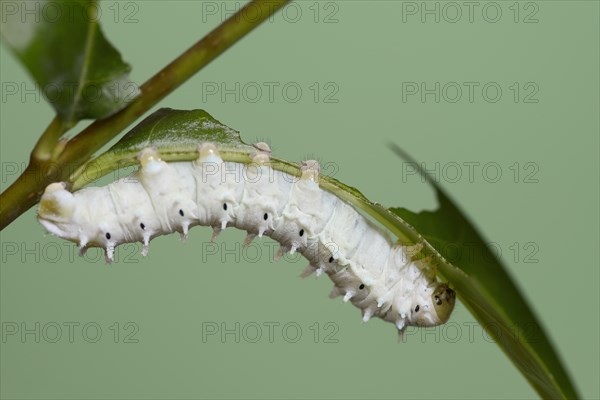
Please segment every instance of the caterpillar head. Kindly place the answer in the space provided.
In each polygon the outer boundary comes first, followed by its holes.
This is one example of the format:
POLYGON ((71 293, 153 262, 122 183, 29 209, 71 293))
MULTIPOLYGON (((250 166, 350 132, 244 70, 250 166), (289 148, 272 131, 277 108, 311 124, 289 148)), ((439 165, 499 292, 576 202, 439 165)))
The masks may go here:
POLYGON ((66 184, 62 182, 57 183, 53 183, 47 186, 40 200, 38 211, 38 219, 43 226, 51 233, 68 240, 77 241, 78 236, 77 229, 72 222, 73 216, 75 211, 76 203, 75 199, 72 193, 66 190, 66 184))
POLYGON ((455 292, 444 283, 440 283, 435 288, 431 294, 427 302, 423 304, 416 304, 411 311, 409 319, 411 325, 414 325, 424 327, 436 326, 447 322, 454 308, 456 295, 455 292))
POLYGON ((450 288, 447 284, 443 283, 437 286, 433 293, 431 297, 435 311, 440 322, 441 323, 445 323, 449 318, 454 308, 456 297, 455 291, 450 288))

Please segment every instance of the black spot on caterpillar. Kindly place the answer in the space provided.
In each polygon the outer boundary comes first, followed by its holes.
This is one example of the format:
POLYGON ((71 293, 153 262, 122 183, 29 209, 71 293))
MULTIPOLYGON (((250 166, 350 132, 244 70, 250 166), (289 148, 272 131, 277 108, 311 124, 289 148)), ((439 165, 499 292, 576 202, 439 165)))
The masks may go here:
POLYGON ((62 183, 53 183, 46 188, 39 205, 38 219, 49 232, 78 244, 83 251, 88 247, 104 247, 108 261, 112 261, 115 247, 123 243, 142 241, 144 256, 148 251, 150 240, 158 236, 175 232, 187 235, 189 228, 196 225, 213 227, 213 237, 228 225, 248 231, 247 244, 256 236, 267 235, 282 244, 278 255, 298 251, 311 262, 302 276, 326 273, 335 285, 330 297, 340 296, 362 310, 364 322, 375 316, 394 323, 400 332, 407 326, 434 326, 447 321, 455 304, 455 292, 445 284, 437 281, 434 274, 428 273, 427 258, 413 259, 407 246, 397 245, 387 232, 364 217, 350 205, 318 186, 319 164, 312 160, 302 162, 300 179, 272 169, 269 165, 270 150, 266 144, 259 143, 251 165, 223 162, 215 145, 205 142, 198 147, 199 158, 192 162, 163 162, 155 149, 147 148, 139 153, 140 169, 131 176, 102 187, 92 187, 71 194, 62 183), (242 178, 233 174, 234 170, 241 171, 242 178))

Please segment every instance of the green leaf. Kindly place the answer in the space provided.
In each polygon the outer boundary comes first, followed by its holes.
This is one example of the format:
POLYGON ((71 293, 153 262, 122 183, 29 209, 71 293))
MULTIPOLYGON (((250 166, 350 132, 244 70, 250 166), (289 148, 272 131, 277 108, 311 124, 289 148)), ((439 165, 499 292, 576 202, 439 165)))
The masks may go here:
MULTIPOLYGON (((225 160, 246 163, 251 162, 251 154, 257 149, 243 142, 238 132, 223 124, 203 110, 176 110, 168 108, 162 108, 150 115, 131 130, 106 152, 85 164, 74 172, 69 179, 73 189, 77 190, 115 170, 137 164, 137 154, 145 148, 153 147, 159 150, 162 159, 166 161, 190 161, 198 158, 197 147, 200 143, 207 142, 217 143, 221 157, 225 160)), ((321 186, 354 204, 360 205, 364 203, 371 204, 358 190, 329 177, 323 176, 320 181, 321 186)), ((301 174, 299 164, 271 157, 272 168, 297 176, 301 174)))
MULTIPOLYGON (((384 225, 406 244, 422 243, 424 254, 432 257, 438 272, 453 285, 462 301, 510 358, 543 398, 577 398, 577 393, 537 318, 500 262, 486 245, 484 239, 438 186, 432 183, 437 192, 440 208, 436 211, 416 214, 402 208, 388 209, 370 201, 357 190, 327 176, 322 176, 319 182, 320 186, 353 205, 384 225), (466 258, 456 259, 451 251, 462 246, 461 254, 469 254, 466 258)), ((237 132, 224 125, 202 110, 183 111, 179 110, 161 109, 147 118, 134 128, 109 150, 74 173, 70 179, 75 190, 118 168, 136 164, 136 154, 145 147, 155 147, 166 161, 187 161, 197 158, 197 144, 208 141, 217 144, 221 157, 226 161, 249 163, 254 147, 244 143, 237 132)), ((272 168, 299 176, 299 165, 273 157, 271 163, 272 168)))
POLYGON ((162 158, 166 161, 188 161, 197 158, 197 146, 204 142, 212 142, 219 145, 219 150, 223 158, 230 161, 249 162, 251 153, 255 148, 243 143, 238 132, 221 123, 203 110, 175 110, 168 108, 161 108, 146 118, 125 135, 115 145, 95 159, 90 161, 73 173, 70 179, 75 190, 117 169, 137 164, 137 154, 145 148, 153 147, 159 150, 162 158))
POLYGON ((67 126, 71 126, 79 120, 88 118, 95 119, 107 117, 119 110, 139 94, 139 90, 135 84, 129 80, 130 66, 123 61, 119 53, 106 39, 102 33, 96 15, 99 9, 96 0, 71 0, 67 1, 39 0, 34 2, 18 1, 3 4, 3 12, 0 30, 3 38, 31 74, 46 98, 54 108, 61 119, 67 126))
MULTIPOLYGON (((575 388, 537 317, 499 259, 476 228, 435 182, 428 176, 429 183, 434 187, 439 205, 436 211, 425 211, 416 214, 404 208, 394 208, 390 210, 412 225, 447 261, 440 264, 440 271, 456 289, 461 301, 467 306, 543 398, 578 398, 575 388)), ((426 176, 417 163, 395 146, 395 151, 403 158, 408 160, 426 176)))

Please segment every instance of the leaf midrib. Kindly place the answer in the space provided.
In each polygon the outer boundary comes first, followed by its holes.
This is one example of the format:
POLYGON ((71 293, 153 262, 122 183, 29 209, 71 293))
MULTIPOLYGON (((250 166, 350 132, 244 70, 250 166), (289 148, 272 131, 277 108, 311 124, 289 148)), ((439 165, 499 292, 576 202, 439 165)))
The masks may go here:
MULTIPOLYGON (((76 110, 80 101, 86 81, 86 78, 89 70, 91 55, 94 48, 95 38, 98 26, 95 20, 90 22, 87 31, 85 49, 83 60, 80 70, 79 78, 69 115, 66 120, 66 124, 71 125, 75 120, 76 110)), ((96 4, 96 1, 92 2, 96 4)))

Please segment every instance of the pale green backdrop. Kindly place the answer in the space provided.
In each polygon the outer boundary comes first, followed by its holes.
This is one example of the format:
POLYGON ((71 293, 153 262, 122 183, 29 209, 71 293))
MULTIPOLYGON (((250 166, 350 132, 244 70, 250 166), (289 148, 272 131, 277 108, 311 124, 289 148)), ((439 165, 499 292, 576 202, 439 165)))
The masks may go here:
MULTIPOLYGON (((464 3, 380 1, 299 1, 247 37, 159 105, 184 109, 203 108, 242 133, 244 140, 268 140, 277 155, 290 160, 317 157, 339 179, 385 205, 418 209, 436 207, 431 193, 386 146, 392 140, 425 163, 501 253, 512 274, 538 312, 584 397, 598 399, 599 347, 599 189, 599 6, 597 1, 475 2, 471 10, 464 3)), ((536 394, 460 303, 445 328, 409 331, 406 342, 398 344, 393 327, 376 320, 364 325, 356 308, 326 297, 332 285, 327 278, 297 278, 307 262, 297 257, 276 263, 269 261, 275 242, 264 240, 244 254, 237 246, 244 233, 227 229, 214 248, 207 244, 211 231, 196 227, 184 245, 175 235, 154 240, 146 260, 132 246, 118 250, 118 262, 107 266, 96 251, 78 259, 74 246, 44 234, 31 209, 2 232, 1 307, 2 324, 0 394, 5 398, 532 398, 536 394)), ((133 78, 139 84, 203 35, 242 3, 186 1, 107 1, 102 4, 102 22, 108 37, 133 66, 133 78)), ((14 180, 35 141, 52 116, 51 108, 33 93, 34 85, 4 46, 0 49, 2 86, 1 131, 2 189, 14 180), (4 90, 17 83, 18 94, 4 90)))

